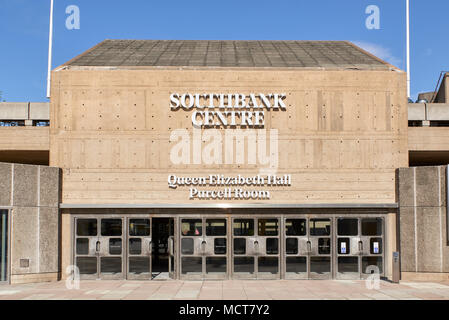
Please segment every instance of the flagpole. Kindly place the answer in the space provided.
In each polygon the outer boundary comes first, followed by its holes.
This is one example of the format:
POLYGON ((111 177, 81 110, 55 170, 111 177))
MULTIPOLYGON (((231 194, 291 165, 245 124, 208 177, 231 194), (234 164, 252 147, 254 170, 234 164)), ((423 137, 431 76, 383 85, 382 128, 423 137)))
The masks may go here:
POLYGON ((52 59, 52 55, 53 25, 53 14, 54 0, 51 0, 50 16, 49 37, 48 59, 48 64, 47 85, 47 98, 50 98, 51 88, 51 75, 52 59))
POLYGON ((406 34, 407 40, 407 95, 409 99, 411 95, 411 77, 410 72, 411 74, 410 65, 410 0, 406 0, 406 20, 407 36, 406 34))

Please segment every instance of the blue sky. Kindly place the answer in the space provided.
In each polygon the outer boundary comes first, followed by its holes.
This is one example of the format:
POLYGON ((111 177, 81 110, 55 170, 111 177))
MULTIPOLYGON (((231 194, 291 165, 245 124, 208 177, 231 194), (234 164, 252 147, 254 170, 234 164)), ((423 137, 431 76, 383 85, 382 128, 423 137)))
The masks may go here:
MULTIPOLYGON (((301 0, 228 0, 224 1, 202 0, 177 1, 171 0, 130 0, 126 1, 98 0, 55 0, 54 53, 53 68, 60 65, 105 39, 161 39, 312 40, 350 40, 404 70, 406 53, 405 42, 405 0, 323 0, 319 1, 301 0), (380 30, 368 30, 365 26, 367 5, 377 5, 380 9, 380 30), (68 30, 65 23, 68 16, 65 12, 68 5, 77 5, 80 9, 81 22, 79 30, 68 30)), ((0 0, 0 90, 7 101, 45 101, 49 12, 50 0, 0 0)), ((416 97, 417 93, 434 90, 441 70, 449 70, 449 43, 448 39, 449 21, 447 14, 449 10, 449 0, 412 0, 412 97, 416 97)))

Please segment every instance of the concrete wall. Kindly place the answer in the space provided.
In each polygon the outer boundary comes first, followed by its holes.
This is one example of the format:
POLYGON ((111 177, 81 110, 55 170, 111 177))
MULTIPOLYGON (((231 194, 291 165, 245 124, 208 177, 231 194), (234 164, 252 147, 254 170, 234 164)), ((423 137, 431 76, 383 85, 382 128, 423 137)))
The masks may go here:
POLYGON ((49 120, 49 103, 37 103, 19 102, 15 103, 7 102, 2 102, 0 105, 0 120, 49 120))
POLYGON ((57 280, 59 268, 59 202, 60 188, 59 169, 50 167, 0 163, 0 207, 10 207, 10 228, 11 232, 10 241, 10 277, 11 283, 37 282, 57 280))
POLYGON ((400 208, 399 214, 400 232, 399 244, 401 255, 401 270, 403 279, 430 278, 449 278, 449 249, 446 231, 447 226, 446 219, 446 167, 440 166, 438 167, 426 167, 404 168, 398 169, 398 197, 400 208))
POLYGON ((409 121, 449 121, 449 103, 408 103, 408 117, 409 121))
MULTIPOLYGON (((395 169, 408 166, 407 133, 407 105, 404 73, 387 71, 352 71, 288 69, 234 69, 218 68, 172 69, 110 70, 90 68, 85 70, 61 70, 53 73, 51 109, 50 144, 50 165, 62 168, 64 181, 63 204, 190 204, 188 188, 168 189, 167 173, 192 177, 214 174, 254 176, 259 173, 263 165, 246 163, 225 164, 223 158, 213 164, 195 164, 190 154, 191 164, 176 164, 170 161, 170 154, 177 141, 170 142, 171 132, 178 129, 186 130, 192 139, 192 111, 170 111, 170 93, 223 92, 248 94, 252 92, 282 92, 287 95, 285 112, 266 111, 266 130, 276 129, 279 135, 279 161, 276 172, 292 174, 292 187, 266 188, 272 195, 270 203, 314 204, 319 203, 395 203, 395 169)), ((222 136, 233 129, 220 128, 222 136)), ((236 155, 235 144, 230 146, 236 155)), ((252 204, 258 200, 244 200, 252 204)), ((200 200, 211 203, 218 200, 200 200)))

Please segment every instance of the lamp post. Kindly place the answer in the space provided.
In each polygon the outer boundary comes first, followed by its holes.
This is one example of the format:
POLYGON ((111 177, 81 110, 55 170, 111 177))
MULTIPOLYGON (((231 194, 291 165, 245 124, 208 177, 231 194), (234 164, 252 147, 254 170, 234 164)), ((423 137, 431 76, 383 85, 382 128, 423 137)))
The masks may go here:
POLYGON ((51 77, 52 57, 52 49, 53 29, 53 14, 54 0, 51 0, 50 16, 49 37, 48 59, 48 64, 47 85, 47 98, 50 98, 51 88, 51 77))
POLYGON ((407 59, 407 97, 410 98, 411 94, 411 86, 410 65, 410 0, 406 0, 406 33, 407 59))

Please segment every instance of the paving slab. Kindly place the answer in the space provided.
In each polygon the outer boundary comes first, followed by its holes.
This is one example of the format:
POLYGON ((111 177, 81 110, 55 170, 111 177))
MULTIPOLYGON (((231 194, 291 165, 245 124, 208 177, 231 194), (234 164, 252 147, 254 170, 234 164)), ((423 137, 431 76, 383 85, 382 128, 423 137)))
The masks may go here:
POLYGON ((10 285, 0 286, 0 300, 58 300, 71 299, 132 300, 169 300, 173 299, 228 300, 309 300, 332 299, 365 300, 369 299, 378 300, 418 300, 422 299, 431 300, 449 300, 449 281, 435 282, 403 282, 397 284, 381 281, 378 288, 368 289, 365 281, 345 280, 322 280, 318 281, 304 280, 266 280, 186 281, 175 280, 161 281, 122 281, 81 281, 79 289, 67 289, 64 281, 50 283, 10 285))

